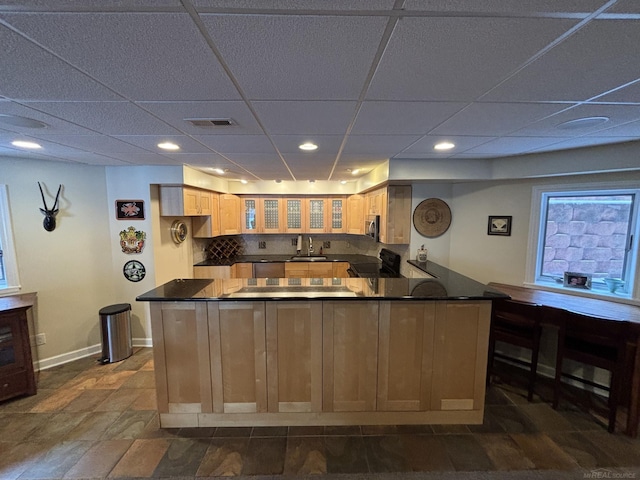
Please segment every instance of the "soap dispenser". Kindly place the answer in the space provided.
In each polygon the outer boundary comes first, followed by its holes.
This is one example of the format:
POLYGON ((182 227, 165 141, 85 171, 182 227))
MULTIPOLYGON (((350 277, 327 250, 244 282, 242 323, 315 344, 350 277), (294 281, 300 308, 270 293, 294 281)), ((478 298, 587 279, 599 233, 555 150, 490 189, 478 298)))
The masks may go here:
POLYGON ((424 245, 421 245, 417 252, 417 262, 423 263, 427 261, 427 251, 424 247, 424 245))

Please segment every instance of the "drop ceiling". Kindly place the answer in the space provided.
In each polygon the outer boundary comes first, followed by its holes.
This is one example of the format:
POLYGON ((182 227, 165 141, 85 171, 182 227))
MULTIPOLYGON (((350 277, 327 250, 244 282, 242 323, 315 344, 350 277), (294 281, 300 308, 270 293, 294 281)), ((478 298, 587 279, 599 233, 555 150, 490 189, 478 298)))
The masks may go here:
POLYGON ((640 140, 640 2, 629 0, 243 0, 87 0, 0 1, 0 156, 74 162, 93 165, 188 165, 208 172, 211 167, 226 170, 226 178, 250 180, 349 180, 354 169, 364 173, 389 160, 414 158, 418 161, 499 158, 640 140), (192 119, 231 119, 231 126, 197 126, 192 119), (14 140, 32 140, 43 146, 35 152, 11 146, 14 140), (45 123, 44 129, 15 125, 17 116, 45 123), (561 128, 567 121, 604 116, 606 121, 573 124, 579 128, 561 128), (180 151, 166 152, 156 146, 166 140, 180 145, 180 151), (433 146, 444 139, 457 147, 438 153, 433 146), (315 152, 302 152, 298 146, 308 140, 319 146, 315 152))

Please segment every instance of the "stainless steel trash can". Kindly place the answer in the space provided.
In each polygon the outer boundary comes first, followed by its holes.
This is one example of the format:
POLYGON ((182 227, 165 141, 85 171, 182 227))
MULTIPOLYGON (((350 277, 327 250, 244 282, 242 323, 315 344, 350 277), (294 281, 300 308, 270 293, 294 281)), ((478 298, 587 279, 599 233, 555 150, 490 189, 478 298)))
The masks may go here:
POLYGON ((99 311, 101 326, 102 350, 102 357, 98 360, 102 363, 111 363, 123 360, 132 355, 133 351, 132 347, 131 324, 131 305, 127 303, 111 305, 103 308, 99 311))

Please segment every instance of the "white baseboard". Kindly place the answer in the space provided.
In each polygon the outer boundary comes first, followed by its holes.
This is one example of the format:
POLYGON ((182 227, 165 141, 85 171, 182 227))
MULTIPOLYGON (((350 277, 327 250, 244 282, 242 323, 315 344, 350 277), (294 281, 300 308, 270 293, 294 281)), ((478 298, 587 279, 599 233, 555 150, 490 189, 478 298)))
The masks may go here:
MULTIPOLYGON (((63 354, 51 357, 34 362, 34 369, 37 371, 49 369, 61 365, 80 359, 100 354, 102 350, 101 344, 97 344, 88 347, 63 354)), ((133 338, 132 343, 133 347, 152 347, 152 340, 149 338, 133 338)))

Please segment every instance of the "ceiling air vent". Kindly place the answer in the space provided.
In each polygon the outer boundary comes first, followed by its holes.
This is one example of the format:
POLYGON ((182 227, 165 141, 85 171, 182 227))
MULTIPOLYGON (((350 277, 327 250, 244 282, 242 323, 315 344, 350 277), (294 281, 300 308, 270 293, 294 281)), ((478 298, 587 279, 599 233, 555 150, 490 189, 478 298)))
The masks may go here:
POLYGON ((237 124, 230 118, 187 118, 185 120, 195 126, 200 127, 216 127, 233 126, 237 124))

